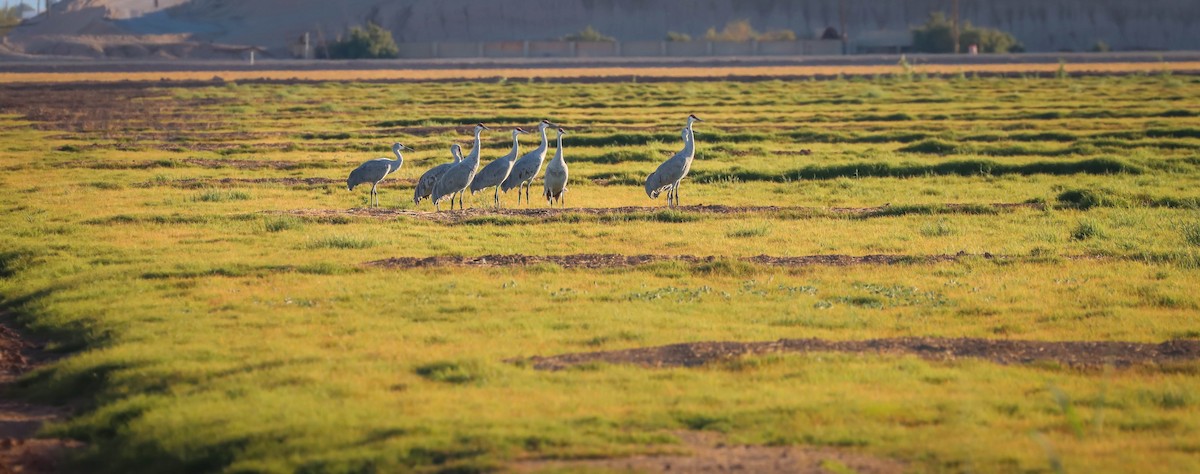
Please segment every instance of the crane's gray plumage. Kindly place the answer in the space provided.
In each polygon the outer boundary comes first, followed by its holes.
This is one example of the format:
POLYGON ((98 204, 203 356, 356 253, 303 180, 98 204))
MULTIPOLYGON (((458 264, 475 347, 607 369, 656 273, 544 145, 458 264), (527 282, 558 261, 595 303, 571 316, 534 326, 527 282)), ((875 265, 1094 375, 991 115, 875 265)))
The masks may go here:
POLYGON ((433 167, 422 175, 419 180, 414 191, 414 204, 419 204, 422 199, 430 197, 432 192, 435 181, 451 167, 463 160, 461 153, 461 147, 457 144, 452 144, 450 148, 454 161, 449 163, 443 163, 433 167))
POLYGON ((365 162, 352 171, 347 180, 347 189, 352 191, 356 186, 366 183, 372 183, 369 206, 373 204, 378 206, 377 186, 389 173, 399 170, 403 163, 403 158, 399 150, 405 149, 412 150, 399 143, 394 143, 392 149, 397 159, 379 158, 365 162))
POLYGON ((652 173, 647 178, 645 184, 645 190, 650 199, 655 199, 662 191, 667 191, 668 201, 668 207, 678 207, 678 191, 681 181, 688 173, 694 157, 694 136, 692 128, 693 121, 703 121, 694 115, 689 115, 687 125, 683 128, 681 135, 684 141, 684 148, 662 164, 652 173))
POLYGON ((548 205, 552 206, 555 199, 559 200, 561 206, 565 208, 565 193, 567 189, 568 177, 568 168, 564 160, 563 147, 563 136, 567 134, 562 128, 558 128, 557 144, 556 153, 553 159, 547 165, 543 180, 544 186, 544 191, 543 196, 548 200, 548 205))
POLYGON ((501 184, 507 179, 519 154, 519 134, 528 133, 523 129, 518 127, 513 130, 513 146, 509 153, 493 161, 481 169, 475 176, 470 185, 470 189, 473 194, 488 187, 495 186, 494 203, 496 207, 500 207, 499 193, 501 184))
POLYGON ((451 209, 453 209, 453 198, 455 194, 459 194, 459 208, 463 207, 461 195, 469 186, 478 170, 481 145, 480 136, 483 130, 490 129, 481 123, 475 126, 474 133, 474 149, 459 163, 453 165, 435 181, 431 195, 437 209, 440 210, 440 202, 448 196, 451 198, 451 209))
POLYGON ((689 145, 689 132, 687 128, 682 128, 681 135, 684 142, 684 148, 658 166, 656 170, 647 177, 645 184, 645 189, 648 197, 655 199, 664 191, 668 191, 678 180, 682 179, 688 153, 692 151, 689 145))
POLYGON ((500 190, 505 193, 516 187, 518 191, 518 204, 520 201, 520 187, 525 185, 526 201, 528 206, 529 188, 536 177, 545 159, 548 147, 547 128, 555 125, 544 119, 538 126, 538 130, 541 136, 541 142, 538 148, 520 157, 513 166, 508 176, 500 186, 500 190))

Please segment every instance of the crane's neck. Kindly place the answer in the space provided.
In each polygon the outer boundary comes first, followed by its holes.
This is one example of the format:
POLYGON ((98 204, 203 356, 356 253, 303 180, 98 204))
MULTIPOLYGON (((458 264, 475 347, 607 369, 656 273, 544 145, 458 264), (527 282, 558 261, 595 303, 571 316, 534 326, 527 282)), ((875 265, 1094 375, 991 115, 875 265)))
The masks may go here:
POLYGON ((557 138, 557 145, 556 152, 554 160, 560 162, 560 163, 564 161, 563 156, 563 147, 562 142, 563 136, 559 135, 557 138))
POLYGON ((541 142, 539 148, 540 151, 545 151, 548 147, 548 138, 546 130, 547 127, 543 125, 539 127, 541 136, 541 142))
POLYGON ((693 117, 689 116, 687 120, 686 128, 690 131, 692 130, 693 123, 695 120, 693 117))
POLYGON ((478 163, 479 158, 480 154, 481 140, 481 129, 476 129, 474 137, 474 144, 472 152, 468 156, 466 160, 472 161, 478 163))
POLYGON ((686 155, 691 156, 694 152, 694 136, 690 129, 689 130, 685 139, 684 147, 683 151, 686 155))
POLYGON ((513 146, 509 156, 510 157, 510 161, 514 161, 517 157, 519 153, 519 133, 513 132, 513 146))
POLYGON ((396 157, 396 160, 393 160, 394 166, 395 168, 399 168, 403 163, 403 158, 399 149, 394 147, 393 151, 396 157))

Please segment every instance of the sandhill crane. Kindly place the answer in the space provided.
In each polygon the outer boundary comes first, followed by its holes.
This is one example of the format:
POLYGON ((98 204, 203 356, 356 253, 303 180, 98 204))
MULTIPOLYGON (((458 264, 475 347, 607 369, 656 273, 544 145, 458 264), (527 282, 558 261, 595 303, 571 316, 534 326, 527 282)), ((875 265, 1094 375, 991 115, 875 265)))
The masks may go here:
POLYGON ((399 170, 403 163, 403 158, 400 152, 401 149, 413 150, 399 143, 393 143, 392 150, 397 159, 380 158, 368 161, 363 163, 351 172, 347 180, 347 189, 351 191, 359 184, 372 183, 369 205, 378 206, 377 186, 389 173, 399 170))
POLYGON ((514 165, 509 175, 500 186, 500 190, 505 193, 516 187, 518 191, 518 203, 520 203, 520 196, 521 186, 525 186, 526 202, 529 206, 529 188, 536 177, 546 156, 548 147, 547 128, 555 125, 546 120, 542 120, 537 127, 541 137, 540 147, 520 157, 514 165))
POLYGON ((654 200, 664 189, 668 192, 668 207, 675 207, 679 206, 678 189, 683 178, 688 174, 695 152, 692 125, 694 121, 703 121, 693 114, 688 117, 687 124, 682 131, 681 135, 684 141, 684 148, 658 167, 646 180, 645 189, 648 196, 654 200))
POLYGON ((459 208, 463 208, 461 194, 468 188, 478 169, 481 146, 480 136, 483 130, 491 130, 480 122, 474 128, 474 149, 460 162, 451 167, 438 179, 434 183, 431 199, 434 201, 436 209, 440 211, 440 203, 448 195, 451 199, 451 209, 453 209, 453 194, 459 194, 459 208))
POLYGON ((493 161, 480 170, 475 176, 470 185, 470 189, 473 194, 488 187, 495 186, 494 204, 498 209, 500 205, 499 195, 500 186, 508 177, 519 154, 519 134, 527 133, 524 129, 517 127, 512 131, 513 141, 513 146, 508 154, 493 161))
POLYGON ((422 199, 430 197, 432 192, 435 181, 451 167, 463 160, 461 153, 461 146, 453 143, 450 147, 450 151, 455 161, 448 163, 443 163, 433 167, 422 175, 419 180, 414 191, 414 204, 419 204, 422 199))
POLYGON ((562 128, 558 128, 557 145, 556 153, 553 159, 547 165, 543 179, 544 187, 544 196, 548 200, 548 205, 552 207, 554 199, 558 199, 561 207, 565 207, 565 194, 568 181, 568 169, 564 160, 562 139, 567 133, 562 128))

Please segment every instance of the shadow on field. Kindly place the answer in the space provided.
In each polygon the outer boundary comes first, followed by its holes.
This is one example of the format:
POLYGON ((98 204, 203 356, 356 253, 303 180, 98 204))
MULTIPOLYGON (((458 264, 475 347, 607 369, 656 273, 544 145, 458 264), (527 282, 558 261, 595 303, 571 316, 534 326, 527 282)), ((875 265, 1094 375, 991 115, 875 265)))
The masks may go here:
POLYGON ((277 213, 321 220, 356 217, 390 220, 404 217, 451 224, 477 224, 510 225, 543 221, 575 222, 587 220, 597 220, 609 222, 631 221, 686 222, 698 220, 703 216, 765 214, 783 218, 806 218, 829 217, 859 218, 892 217, 913 214, 933 215, 944 214, 976 214, 987 215, 1023 209, 1043 210, 1045 203, 1012 203, 968 204, 950 203, 946 204, 890 205, 870 207, 739 206, 709 205, 684 206, 674 209, 658 207, 566 208, 513 208, 503 209, 475 208, 442 212, 379 208, 326 209, 301 209, 268 213, 277 213))
POLYGON ((833 341, 818 339, 785 339, 767 342, 701 342, 611 351, 576 353, 509 361, 529 364, 540 370, 559 370, 594 363, 629 364, 645 367, 696 367, 714 362, 734 360, 741 357, 780 353, 836 352, 899 355, 908 354, 931 360, 953 360, 961 358, 978 358, 1001 364, 1051 364, 1083 369, 1110 366, 1121 368, 1144 365, 1168 365, 1190 363, 1200 360, 1200 340, 1173 340, 1157 344, 1114 341, 1053 341, 997 340, 969 338, 891 338, 854 341, 833 341))

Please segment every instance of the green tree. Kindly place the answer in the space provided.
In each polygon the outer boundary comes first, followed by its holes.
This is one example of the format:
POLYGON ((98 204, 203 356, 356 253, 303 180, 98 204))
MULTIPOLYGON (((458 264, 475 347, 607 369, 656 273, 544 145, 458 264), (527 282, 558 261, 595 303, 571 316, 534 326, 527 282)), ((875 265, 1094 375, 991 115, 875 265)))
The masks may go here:
POLYGON ((761 33, 754 29, 748 20, 742 20, 729 21, 720 32, 713 28, 709 28, 705 35, 705 40, 712 41, 741 42, 756 40, 759 41, 794 41, 798 38, 794 31, 785 29, 773 30, 761 33))
POLYGON ((579 32, 568 35, 562 38, 565 41, 603 42, 615 42, 615 38, 603 34, 590 25, 587 26, 587 27, 579 32))
POLYGON ((953 25, 942 12, 933 12, 925 24, 912 31, 913 49, 918 52, 945 53, 953 52, 954 47, 953 32, 953 25))
POLYGON ((754 39, 758 36, 758 32, 753 28, 748 20, 736 20, 728 22, 723 29, 719 33, 715 28, 711 28, 706 32, 705 39, 709 41, 717 41, 740 42, 749 41, 754 39))
POLYGON ((691 36, 685 33, 681 33, 673 31, 668 31, 666 37, 666 41, 671 42, 687 42, 692 40, 691 36))
POLYGON ((0 10, 0 36, 6 35, 13 27, 20 23, 20 12, 19 7, 11 7, 7 9, 0 10))
POLYGON ((771 30, 761 34, 755 38, 759 41, 797 41, 797 36, 793 30, 781 29, 779 30, 771 30))
MULTIPOLYGON (((912 31, 913 39, 913 49, 918 52, 939 53, 950 53, 954 51, 953 22, 946 18, 945 14, 941 12, 933 12, 926 23, 912 31)), ((959 31, 959 46, 964 50, 971 44, 977 45, 981 53, 1002 53, 1023 51, 1023 47, 1019 41, 1009 33, 991 28, 978 28, 973 26, 968 22, 964 22, 959 31)))
POLYGON ((363 59, 394 58, 398 56, 399 49, 390 31, 373 23, 368 23, 366 27, 352 27, 346 38, 335 41, 328 45, 328 56, 333 59, 363 59))

